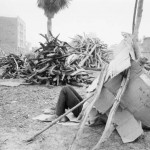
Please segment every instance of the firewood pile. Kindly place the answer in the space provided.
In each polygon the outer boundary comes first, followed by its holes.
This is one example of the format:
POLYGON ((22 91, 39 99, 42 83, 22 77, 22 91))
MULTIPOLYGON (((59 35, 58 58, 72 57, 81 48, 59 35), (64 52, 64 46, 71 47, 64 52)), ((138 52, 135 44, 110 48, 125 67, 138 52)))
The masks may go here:
POLYGON ((9 54, 9 55, 5 57, 1 57, 0 60, 0 68, 2 68, 4 70, 1 78, 6 79, 13 78, 17 78, 19 74, 19 70, 23 68, 24 62, 24 61, 20 59, 20 57, 14 54, 9 54))
POLYGON ((61 41, 56 37, 51 34, 51 39, 49 40, 46 35, 41 35, 46 39, 46 43, 40 43, 40 47, 36 51, 31 54, 25 55, 24 57, 18 56, 14 54, 11 54, 5 57, 0 58, 0 68, 3 68, 3 73, 1 77, 2 79, 17 78, 24 78, 27 83, 36 84, 58 85, 65 84, 70 84, 79 85, 83 83, 86 84, 90 84, 94 79, 92 75, 90 75, 88 70, 85 70, 85 67, 94 68, 100 68, 102 61, 108 62, 107 45, 102 43, 100 40, 96 39, 79 37, 78 39, 73 39, 70 45, 66 42, 61 41))
POLYGON ((71 44, 79 53, 81 53, 80 57, 80 61, 79 66, 82 66, 90 68, 100 68, 103 62, 109 62, 110 58, 110 54, 111 52, 107 50, 107 44, 104 44, 100 39, 96 37, 91 35, 87 35, 81 36, 82 35, 78 35, 73 38, 71 44))

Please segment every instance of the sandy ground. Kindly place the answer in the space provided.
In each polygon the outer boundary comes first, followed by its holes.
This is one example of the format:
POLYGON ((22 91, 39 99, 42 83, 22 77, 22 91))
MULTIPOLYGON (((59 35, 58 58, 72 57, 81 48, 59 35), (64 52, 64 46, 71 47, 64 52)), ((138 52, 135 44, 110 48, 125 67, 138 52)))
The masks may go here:
MULTIPOLYGON (((52 127, 39 136, 33 143, 27 144, 22 141, 31 137, 39 131, 48 125, 50 123, 36 121, 31 118, 41 114, 43 109, 48 108, 54 109, 60 91, 62 87, 58 87, 50 88, 42 86, 21 85, 17 87, 12 87, 0 86, 0 150, 67 150, 71 143, 73 139, 78 128, 78 126, 65 126, 57 124, 52 127)), ((129 149, 137 150, 150 150, 150 132, 145 132, 143 137, 141 137, 134 142, 133 143, 123 144, 117 132, 114 132, 106 142, 102 145, 101 150, 131 150, 129 149)), ((105 126, 97 126, 95 127, 85 127, 84 132, 80 140, 77 144, 77 149, 82 150, 90 150, 97 142, 101 136, 105 126)), ((84 97, 85 93, 83 88, 78 88, 74 88, 84 97)))

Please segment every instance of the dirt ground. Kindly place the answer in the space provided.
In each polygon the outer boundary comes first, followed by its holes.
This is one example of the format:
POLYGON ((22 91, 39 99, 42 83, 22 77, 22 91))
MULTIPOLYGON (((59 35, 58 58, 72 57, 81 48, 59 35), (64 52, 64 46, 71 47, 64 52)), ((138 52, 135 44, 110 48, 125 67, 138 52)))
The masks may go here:
MULTIPOLYGON (((30 85, 22 85, 17 87, 12 87, 0 86, 0 150, 67 150, 73 139, 78 128, 78 126, 66 126, 58 124, 55 125, 51 128, 46 131, 36 139, 33 143, 27 144, 22 141, 31 137, 50 123, 46 122, 41 122, 31 119, 36 116, 41 114, 43 109, 48 108, 54 109, 60 91, 62 87, 56 87, 50 88, 42 86, 30 85)), ((131 149, 136 150, 150 150, 150 132, 145 132, 143 137, 141 137, 134 142, 133 143, 123 144, 117 132, 114 132, 106 142, 102 145, 101 150, 127 150, 131 149)), ((105 126, 87 127, 84 128, 84 132, 79 143, 77 145, 77 149, 82 150, 90 150, 97 142, 101 136, 105 126)), ((83 88, 75 87, 76 90, 84 97, 85 93, 83 88)))

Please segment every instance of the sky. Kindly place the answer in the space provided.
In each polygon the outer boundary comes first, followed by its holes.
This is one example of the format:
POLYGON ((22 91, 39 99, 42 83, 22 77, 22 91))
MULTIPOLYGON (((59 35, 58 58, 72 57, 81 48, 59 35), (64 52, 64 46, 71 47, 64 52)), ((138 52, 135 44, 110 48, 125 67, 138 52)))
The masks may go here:
MULTIPOLYGON (((60 33, 59 39, 68 42, 76 35, 78 34, 82 35, 87 34, 94 34, 98 36, 105 43, 109 45, 118 44, 122 39, 121 32, 125 32, 132 33, 132 23, 134 7, 135 0, 71 0, 68 8, 62 10, 57 14, 56 14, 52 20, 52 32, 55 37, 60 33)), ((46 34, 47 30, 47 19, 45 15, 43 10, 37 7, 37 0, 0 0, 0 16, 15 17, 19 16, 26 24, 26 40, 32 43, 33 46, 39 46, 39 42, 43 42, 45 40, 38 34, 46 34)), ((141 39, 145 36, 150 36, 150 16, 149 18, 150 10, 150 0, 144 0, 144 5, 143 10, 142 19, 139 32, 139 36, 141 39)))

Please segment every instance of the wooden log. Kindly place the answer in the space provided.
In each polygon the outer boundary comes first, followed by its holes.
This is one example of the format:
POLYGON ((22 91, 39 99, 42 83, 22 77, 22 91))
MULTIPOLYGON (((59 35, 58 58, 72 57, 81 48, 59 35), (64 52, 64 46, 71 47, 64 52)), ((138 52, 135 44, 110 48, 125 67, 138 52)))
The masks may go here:
POLYGON ((130 70, 129 68, 128 73, 126 78, 124 77, 122 81, 121 85, 116 96, 115 101, 110 111, 106 125, 103 133, 99 141, 96 145, 92 150, 99 150, 101 145, 101 143, 102 143, 108 139, 114 129, 114 127, 112 123, 113 119, 114 119, 115 113, 120 103, 122 97, 126 89, 127 85, 129 81, 130 74, 130 70))

